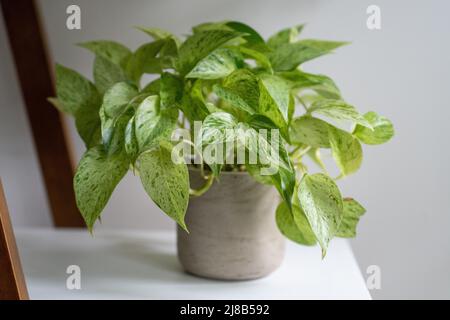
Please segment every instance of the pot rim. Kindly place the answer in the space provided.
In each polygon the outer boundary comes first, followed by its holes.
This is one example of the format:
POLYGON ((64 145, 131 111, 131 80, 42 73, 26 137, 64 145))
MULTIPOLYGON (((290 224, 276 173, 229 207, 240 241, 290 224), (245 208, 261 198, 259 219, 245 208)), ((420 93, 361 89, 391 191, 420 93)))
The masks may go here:
MULTIPOLYGON (((220 174, 231 175, 242 175, 249 174, 248 171, 221 171, 220 174)), ((194 167, 193 165, 189 164, 188 166, 188 170, 191 171, 195 172, 199 172, 201 171, 200 168, 194 167)), ((204 171, 206 172, 210 172, 212 171, 206 170, 204 171)))

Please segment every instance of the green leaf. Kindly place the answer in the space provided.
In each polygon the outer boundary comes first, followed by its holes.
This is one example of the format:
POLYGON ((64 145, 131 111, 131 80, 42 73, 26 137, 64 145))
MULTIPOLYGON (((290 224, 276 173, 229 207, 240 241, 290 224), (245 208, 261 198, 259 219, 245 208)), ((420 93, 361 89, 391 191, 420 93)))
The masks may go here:
POLYGON ((268 40, 267 43, 269 47, 274 49, 278 47, 283 44, 290 43, 292 43, 296 41, 300 32, 301 32, 304 27, 303 23, 302 25, 298 25, 294 27, 284 29, 271 36, 268 40))
POLYGON ((114 135, 117 119, 123 113, 130 102, 138 93, 137 89, 134 86, 124 82, 120 82, 111 87, 105 94, 103 98, 103 102, 100 111, 101 126, 102 140, 106 150, 110 151, 111 142, 114 135))
POLYGON ((270 58, 274 71, 288 71, 296 69, 301 64, 305 62, 316 58, 328 53, 333 52, 331 51, 347 43, 342 42, 305 40, 292 43, 285 43, 278 46, 270 55, 270 58))
MULTIPOLYGON (((82 108, 89 107, 96 108, 101 102, 101 97, 93 84, 88 80, 75 71, 58 64, 56 66, 56 91, 59 102, 57 104, 59 109, 64 112, 74 115, 82 108)), ((50 100, 56 103, 55 100, 50 100)))
POLYGON ((227 76, 237 69, 237 58, 235 54, 231 50, 224 48, 219 48, 214 51, 206 57, 198 62, 196 66, 185 76, 188 78, 213 79, 223 78, 227 76))
POLYGON ((338 88, 332 79, 324 75, 320 75, 307 73, 299 70, 280 72, 278 75, 289 81, 292 89, 299 91, 306 90, 313 90, 320 95, 326 98, 335 99, 340 99, 341 95, 338 88))
POLYGON ((285 122, 288 123, 289 119, 290 90, 291 88, 289 83, 282 78, 275 75, 262 75, 261 78, 262 83, 270 96, 275 103, 285 122))
POLYGON ((309 109, 309 113, 314 113, 321 114, 327 117, 337 120, 348 120, 361 125, 370 129, 372 129, 370 122, 361 115, 359 113, 354 107, 341 100, 327 99, 315 101, 309 109))
POLYGON ((183 93, 183 83, 181 79, 174 75, 170 73, 163 73, 161 76, 160 89, 161 109, 167 109, 172 107, 176 107, 181 101, 183 93))
POLYGON ((254 114, 256 112, 254 108, 255 107, 250 106, 240 95, 231 89, 226 88, 217 84, 213 86, 213 90, 214 92, 219 98, 240 110, 250 114, 254 114))
MULTIPOLYGON (((203 122, 197 141, 197 148, 204 150, 207 148, 215 151, 213 152, 211 160, 209 157, 209 152, 203 159, 210 167, 213 172, 214 176, 218 176, 227 156, 227 151, 234 151, 234 147, 232 150, 226 150, 226 143, 231 142, 233 146, 236 138, 234 129, 237 127, 237 121, 231 114, 224 112, 216 112, 207 116, 203 122)), ((204 155, 208 152, 204 151, 204 155)))
POLYGON ((342 46, 350 44, 348 43, 350 42, 332 41, 321 40, 311 39, 305 39, 298 42, 313 48, 314 48, 321 51, 321 52, 328 53, 332 52, 332 50, 336 49, 342 46))
POLYGON ((289 139, 288 131, 287 126, 289 115, 289 102, 290 97, 288 88, 284 86, 274 86, 273 83, 265 83, 261 80, 259 80, 259 88, 260 92, 259 99, 259 113, 267 117, 279 128, 282 135, 285 139, 289 139), (271 87, 271 92, 270 90, 266 87, 271 87), (288 104, 286 106, 286 101, 288 104), (287 102, 286 100, 287 95, 287 102))
POLYGON ((300 183, 298 191, 298 197, 300 205, 303 210, 316 237, 322 249, 322 257, 326 256, 326 250, 331 239, 336 235, 343 216, 343 204, 342 197, 338 188, 332 179, 326 175, 321 173, 310 175, 304 175, 300 183))
POLYGON ((181 46, 179 50, 179 58, 176 64, 176 68, 183 76, 187 74, 196 66, 198 62, 204 58, 217 48, 232 39, 239 37, 242 34, 237 32, 224 30, 208 30, 204 31, 201 31, 190 36, 186 40, 181 46))
POLYGON ((256 31, 248 25, 241 22, 233 21, 231 21, 224 24, 229 27, 233 30, 241 33, 244 34, 242 37, 247 43, 247 45, 251 47, 256 46, 259 48, 265 48, 266 46, 265 42, 261 35, 256 31))
POLYGON ((310 146, 314 148, 330 148, 328 127, 331 126, 327 123, 319 119, 308 116, 303 116, 294 119, 290 126, 290 135, 291 143, 298 144, 304 144, 310 146))
POLYGON ((393 125, 390 120, 385 117, 379 115, 372 111, 365 114, 364 117, 370 124, 374 130, 371 130, 361 125, 357 125, 354 130, 353 133, 359 140, 366 144, 371 145, 375 145, 384 143, 390 140, 394 135, 394 129, 393 125))
POLYGON ((343 217, 336 236, 346 238, 352 238, 356 236, 356 227, 358 223, 361 216, 366 212, 365 208, 360 205, 357 201, 351 198, 343 198, 343 217))
POLYGON ((165 44, 165 40, 159 40, 154 42, 148 43, 141 46, 135 51, 129 60, 126 69, 129 76, 131 80, 138 85, 143 74, 161 73, 162 69, 161 64, 161 60, 157 56, 165 44))
POLYGON ((235 135, 233 133, 231 136, 227 135, 227 130, 234 130, 237 126, 238 122, 231 114, 224 112, 217 112, 209 115, 204 120, 199 134, 201 139, 197 141, 203 146, 214 143, 224 143, 235 139, 235 135))
POLYGON ((362 148, 360 143, 357 139, 347 132, 329 125, 329 139, 333 157, 343 176, 346 176, 357 171, 360 167, 362 162, 363 156, 362 148))
POLYGON ((99 113, 100 108, 100 104, 96 105, 88 106, 80 108, 75 115, 75 123, 77 131, 84 142, 87 149, 95 146, 102 142, 101 135, 101 123, 99 113))
POLYGON ((271 178, 271 182, 277 189, 279 193, 290 208, 291 206, 291 200, 295 185, 295 171, 289 157, 282 138, 278 135, 274 135, 278 129, 274 123, 268 118, 262 115, 254 115, 249 118, 248 124, 240 123, 238 126, 243 132, 238 131, 237 136, 240 145, 245 145, 250 155, 255 153, 258 157, 257 164, 260 170, 261 177, 267 176, 271 178), (264 135, 261 129, 266 129, 267 135, 264 135))
POLYGON ((162 141, 158 148, 153 149, 140 155, 138 159, 138 165, 141 181, 147 193, 152 199, 166 214, 177 222, 183 229, 187 230, 184 220, 185 215, 189 199, 189 178, 187 166, 181 159, 181 163, 175 163, 172 159, 172 144, 162 141))
POLYGON ((263 68, 268 69, 272 74, 273 72, 271 64, 271 63, 269 59, 266 54, 254 49, 241 46, 239 49, 241 53, 242 54, 247 57, 251 59, 255 60, 256 63, 263 68))
POLYGON ((128 81, 128 78, 126 74, 124 69, 119 65, 115 64, 109 60, 104 58, 101 56, 96 56, 94 63, 94 81, 97 88, 101 93, 105 92, 116 83, 128 81))
POLYGON ((157 95, 160 93, 160 89, 161 79, 159 78, 156 79, 148 83, 141 91, 143 93, 147 93, 151 95, 157 95))
POLYGON ((194 84, 188 83, 184 86, 183 96, 181 102, 180 108, 183 112, 183 113, 192 124, 195 121, 203 121, 206 116, 210 113, 204 99, 202 91, 202 79, 198 79, 192 83, 194 84))
POLYGON ((84 142, 87 148, 93 147, 100 142, 100 123, 99 110, 101 103, 101 97, 94 85, 88 80, 83 77, 76 72, 60 65, 56 65, 56 87, 58 99, 51 98, 48 100, 60 110, 72 114, 75 118, 75 122, 77 130, 84 142))
POLYGON ((257 76, 249 70, 245 69, 239 69, 232 73, 224 79, 223 84, 224 88, 228 89, 242 98, 249 107, 249 108, 257 112, 259 103, 259 82, 257 76))
POLYGON ((135 161, 139 151, 139 148, 135 131, 135 118, 133 115, 129 120, 126 126, 125 130, 124 141, 124 145, 126 153, 129 157, 130 158, 132 163, 135 161))
POLYGON ((117 153, 111 156, 107 156, 101 145, 99 145, 86 151, 78 165, 74 179, 74 187, 77 205, 84 219, 89 230, 92 231, 94 224, 100 215, 116 186, 128 170, 128 162, 122 153, 117 153))
POLYGON ((135 133, 138 146, 140 151, 153 147, 158 144, 162 140, 168 140, 175 128, 178 111, 176 109, 164 110, 160 110, 160 100, 158 96, 149 96, 143 100, 137 109, 135 115, 135 133))
POLYGON ((285 202, 281 202, 276 211, 276 222, 278 227, 282 234, 286 236, 289 239, 297 243, 310 246, 316 244, 316 239, 314 234, 304 213, 300 207, 295 205, 292 206, 292 211, 290 210, 285 202))
POLYGON ((321 168, 323 172, 327 174, 327 170, 325 165, 323 161, 322 160, 320 150, 319 148, 313 148, 309 150, 307 154, 314 163, 321 168))
POLYGON ((127 77, 125 70, 127 64, 132 54, 128 48, 119 43, 112 41, 92 41, 90 42, 80 43, 79 46, 88 49, 96 55, 94 62, 94 77, 95 83, 100 92, 104 92, 117 82, 126 81, 127 77))
POLYGON ((156 28, 152 28, 139 26, 135 28, 139 29, 138 30, 142 31, 150 36, 155 40, 161 40, 169 38, 172 38, 177 43, 178 47, 181 41, 175 36, 175 35, 168 31, 162 29, 156 28))
POLYGON ((109 60, 111 62, 124 68, 127 62, 131 55, 131 51, 128 48, 121 44, 113 41, 93 41, 89 42, 79 43, 78 45, 89 50, 95 54, 96 56, 100 56, 105 59, 109 60))
POLYGON ((118 116, 119 114, 123 112, 124 108, 138 93, 137 88, 134 86, 124 82, 116 84, 108 90, 105 94, 103 98, 103 102, 102 107, 104 110, 106 115, 113 118, 118 116))

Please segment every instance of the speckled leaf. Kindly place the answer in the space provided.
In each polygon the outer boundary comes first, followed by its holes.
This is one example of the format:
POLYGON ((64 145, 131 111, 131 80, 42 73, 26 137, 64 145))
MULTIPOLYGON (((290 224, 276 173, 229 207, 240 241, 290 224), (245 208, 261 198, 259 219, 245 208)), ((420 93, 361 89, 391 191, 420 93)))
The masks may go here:
POLYGON ((289 43, 293 43, 298 40, 297 39, 299 34, 302 30, 304 27, 303 23, 302 25, 298 25, 294 27, 284 29, 278 32, 273 35, 268 39, 267 43, 270 48, 276 48, 283 44, 289 43))
POLYGON ((127 124, 125 129, 124 144, 125 150, 127 154, 132 161, 131 161, 133 164, 139 151, 139 149, 137 139, 135 132, 135 120, 134 116, 132 117, 131 117, 127 124))
POLYGON ((94 63, 94 81, 96 86, 101 93, 105 92, 116 83, 127 81, 128 79, 124 69, 120 66, 101 56, 96 56, 94 63))
POLYGON ((271 63, 266 53, 263 53, 259 51, 254 49, 241 46, 239 49, 240 51, 244 56, 254 60, 261 67, 267 69, 272 73, 273 72, 272 68, 271 63))
POLYGON ((182 80, 177 77, 177 76, 170 73, 162 73, 160 80, 160 100, 161 109, 165 109, 177 106, 181 101, 183 93, 183 84, 182 80))
POLYGON ((253 107, 248 104, 239 94, 232 90, 216 84, 213 88, 214 93, 221 99, 239 110, 246 112, 250 114, 254 114, 256 111, 253 107))
POLYGON ((160 88, 161 80, 162 79, 158 78, 154 80, 145 85, 145 87, 140 91, 143 93, 147 93, 151 95, 156 95, 160 93, 160 88))
POLYGON ((176 121, 178 113, 176 109, 166 110, 160 110, 160 100, 158 96, 150 96, 144 99, 137 109, 135 115, 135 133, 138 145, 140 151, 150 148, 158 144, 162 140, 169 139, 172 132, 175 128, 176 121))
POLYGON ((179 57, 176 66, 181 75, 186 75, 191 71, 200 60, 204 58, 217 48, 228 41, 240 36, 242 34, 234 31, 220 30, 208 30, 204 31, 201 31, 190 36, 181 46, 179 50, 179 57))
POLYGON ((349 45, 349 42, 335 41, 320 40, 314 39, 305 39, 298 42, 311 47, 317 49, 324 53, 329 53, 333 51, 333 50, 345 45, 349 45))
POLYGON ((162 29, 138 26, 137 29, 142 31, 149 35, 155 40, 160 40, 170 38, 174 39, 174 40, 177 44, 178 47, 181 41, 175 36, 175 35, 168 31, 162 29))
POLYGON ((86 107, 98 107, 101 102, 101 98, 95 87, 91 82, 75 71, 58 64, 56 66, 56 91, 59 103, 58 104, 60 110, 73 115, 80 109, 86 107))
POLYGON ((314 148, 330 148, 328 127, 331 126, 327 123, 319 119, 308 116, 303 116, 294 119, 290 126, 290 138, 292 143, 297 144, 304 144, 310 146, 314 148))
POLYGON ((267 50, 265 42, 261 35, 258 32, 248 25, 241 22, 235 21, 230 21, 225 23, 225 25, 235 31, 239 32, 243 34, 242 37, 246 41, 246 45, 252 47, 257 47, 261 49, 262 48, 267 50))
POLYGON ((180 107, 187 119, 192 122, 195 121, 203 121, 206 116, 210 113, 205 103, 202 93, 202 80, 197 78, 192 85, 188 84, 184 85, 183 94, 180 107))
POLYGON ((91 231, 96 221, 100 215, 116 186, 126 173, 128 169, 128 162, 122 153, 117 153, 111 156, 107 156, 101 145, 99 145, 86 151, 78 165, 74 179, 74 186, 77 205, 85 221, 87 226, 91 231))
POLYGON ((304 175, 300 183, 298 190, 298 198, 300 205, 303 210, 316 237, 322 249, 322 257, 324 257, 330 240, 335 236, 342 219, 343 213, 343 204, 342 197, 338 188, 334 181, 326 175, 321 173, 310 175, 304 175))
POLYGON ((87 49, 94 53, 96 56, 94 63, 94 77, 95 83, 100 92, 103 93, 113 85, 118 82, 125 81, 127 80, 127 76, 125 70, 126 65, 131 56, 131 51, 126 47, 119 43, 112 41, 92 41, 79 44, 80 46, 87 49))
POLYGON ((80 46, 89 50, 95 54, 95 55, 100 56, 112 62, 117 65, 124 67, 127 61, 131 55, 131 51, 128 48, 121 44, 113 41, 106 41, 100 40, 102 41, 96 41, 86 42, 78 44, 80 46))
POLYGON ((362 148, 360 143, 357 139, 347 132, 329 125, 329 139, 333 157, 343 176, 345 176, 355 172, 360 168, 362 162, 363 156, 362 148))
POLYGON ((49 101, 53 103, 59 110, 72 114, 75 118, 75 122, 77 130, 88 149, 100 142, 100 123, 99 110, 101 103, 101 96, 93 84, 73 70, 57 65, 56 68, 56 86, 58 99, 50 98, 49 101))
POLYGON ((129 83, 122 82, 116 84, 108 90, 105 94, 103 98, 102 108, 104 109, 106 115, 113 118, 118 116, 122 112, 124 108, 138 93, 137 88, 129 83))
MULTIPOLYGON (((197 147, 202 150, 209 146, 213 146, 215 145, 223 150, 228 140, 229 141, 235 141, 236 137, 233 130, 237 127, 237 121, 231 114, 224 112, 216 112, 207 116, 203 122, 197 141, 197 147)), ((223 161, 226 155, 224 155, 224 158, 218 159, 220 161, 211 161, 207 156, 203 159, 210 167, 212 170, 215 177, 219 176, 223 163, 223 161)))
POLYGON ((206 57, 198 62, 196 66, 185 76, 188 78, 213 79, 223 78, 227 76, 237 69, 236 56, 231 50, 224 48, 219 48, 214 51, 206 57))
POLYGON ((131 80, 138 84, 140 83, 140 79, 143 74, 160 73, 162 69, 160 60, 157 56, 160 51, 165 44, 165 40, 159 40, 154 42, 148 43, 141 46, 133 53, 126 66, 126 70, 131 80))
POLYGON ((299 206, 293 205, 292 207, 292 211, 290 210, 285 202, 281 202, 276 211, 276 222, 278 227, 282 234, 286 236, 289 239, 297 243, 305 245, 313 245, 317 243, 315 236, 303 211, 299 206))
POLYGON ((354 135, 362 142, 369 145, 375 145, 384 143, 390 140, 394 135, 394 129, 393 125, 390 120, 385 117, 381 116, 376 113, 371 111, 365 114, 364 117, 372 126, 373 130, 367 128, 360 125, 356 126, 353 132, 353 136, 354 135))
POLYGON ((336 236, 346 238, 352 238, 356 236, 356 228, 360 218, 366 211, 364 207, 355 200, 351 198, 343 198, 343 217, 336 236))
POLYGON ((289 115, 290 91, 291 87, 290 87, 289 83, 282 78, 275 75, 262 75, 261 78, 262 83, 272 99, 273 99, 285 122, 287 123, 289 119, 289 115))
POLYGON ((189 199, 189 179, 187 166, 183 161, 179 164, 173 162, 171 154, 172 152, 172 145, 167 142, 161 142, 159 147, 140 155, 138 159, 138 167, 142 184, 147 193, 152 199, 166 214, 177 222, 183 229, 187 230, 184 220, 185 215, 189 199))
POLYGON ((300 64, 331 52, 332 50, 345 44, 344 42, 324 41, 318 41, 305 40, 292 43, 285 43, 278 46, 270 55, 270 60, 275 71, 287 71, 296 69, 300 64))
POLYGON ((291 200, 295 185, 295 171, 288 154, 284 145, 284 140, 279 135, 274 137, 279 139, 272 139, 272 129, 278 129, 274 123, 268 118, 262 115, 254 115, 249 118, 248 123, 241 123, 237 126, 245 131, 245 135, 239 134, 237 138, 242 145, 245 143, 242 139, 246 139, 248 153, 254 153, 258 155, 258 163, 259 169, 270 167, 278 169, 269 176, 265 171, 265 176, 271 178, 271 184, 275 186, 283 200, 291 207, 291 200), (267 137, 258 134, 260 129, 267 129, 267 137))
POLYGON ((321 114, 327 117, 338 120, 348 120, 361 125, 370 129, 372 129, 370 122, 361 115, 359 113, 354 107, 341 100, 327 99, 322 99, 324 100, 319 100, 313 103, 309 110, 310 113, 314 113, 321 114))
POLYGON ((279 73, 278 75, 282 77, 290 82, 292 88, 298 92, 304 90, 313 90, 320 95, 326 98, 333 99, 340 99, 341 95, 338 88, 332 79, 324 75, 313 74, 304 72, 299 70, 293 70, 279 73))
POLYGON ((102 142, 101 135, 101 123, 99 113, 100 108, 100 104, 96 105, 83 107, 75 113, 75 123, 77 131, 84 142, 87 149, 91 148, 98 144, 102 142))
POLYGON ((274 98, 275 97, 281 102, 282 99, 285 103, 284 96, 285 98, 287 92, 288 102, 290 98, 289 92, 282 91, 283 93, 281 94, 275 91, 271 94, 262 80, 259 80, 259 113, 269 118, 280 130, 281 135, 287 140, 289 139, 288 131, 287 126, 288 121, 285 117, 289 118, 289 102, 285 110, 281 110, 277 102, 274 98))
POLYGON ((103 102, 99 112, 100 115, 101 125, 102 140, 106 150, 109 150, 114 133, 117 120, 119 116, 123 113, 130 102, 138 93, 137 89, 134 86, 124 82, 120 82, 111 87, 105 94, 103 98, 103 102))

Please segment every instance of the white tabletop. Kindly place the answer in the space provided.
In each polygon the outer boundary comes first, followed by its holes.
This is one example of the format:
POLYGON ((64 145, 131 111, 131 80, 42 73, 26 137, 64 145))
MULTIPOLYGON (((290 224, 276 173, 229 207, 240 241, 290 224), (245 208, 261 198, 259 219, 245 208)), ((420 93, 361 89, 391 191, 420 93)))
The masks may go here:
POLYGON ((321 260, 319 248, 300 246, 288 241, 285 260, 280 268, 268 277, 257 280, 238 282, 228 282, 203 279, 184 273, 176 258, 175 232, 116 231, 112 230, 97 232, 93 238, 87 231, 43 229, 20 229, 15 232, 29 292, 31 299, 271 299, 367 299, 371 298, 349 244, 346 240, 340 239, 333 240, 325 261, 321 260), (81 290, 67 290, 66 281, 69 276, 66 272, 68 265, 79 265, 81 272, 81 290))

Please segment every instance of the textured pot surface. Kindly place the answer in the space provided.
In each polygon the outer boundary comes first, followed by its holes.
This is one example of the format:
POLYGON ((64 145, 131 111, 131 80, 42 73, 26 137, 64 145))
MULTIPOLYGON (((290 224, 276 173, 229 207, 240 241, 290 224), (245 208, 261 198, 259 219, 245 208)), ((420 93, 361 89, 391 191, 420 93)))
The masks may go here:
MULTIPOLYGON (((177 236, 178 256, 182 265, 187 272, 204 277, 227 280, 238 280, 253 279, 265 276, 273 271, 281 264, 284 254, 285 240, 277 228, 275 220, 275 211, 279 200, 276 190, 269 186, 257 183, 248 174, 237 172, 224 172, 220 177, 220 181, 214 183, 212 187, 201 197, 191 198, 186 216, 186 224, 189 230, 189 234, 178 227, 177 236)), ((190 170, 191 185, 195 187, 204 183, 197 170, 190 170)))

